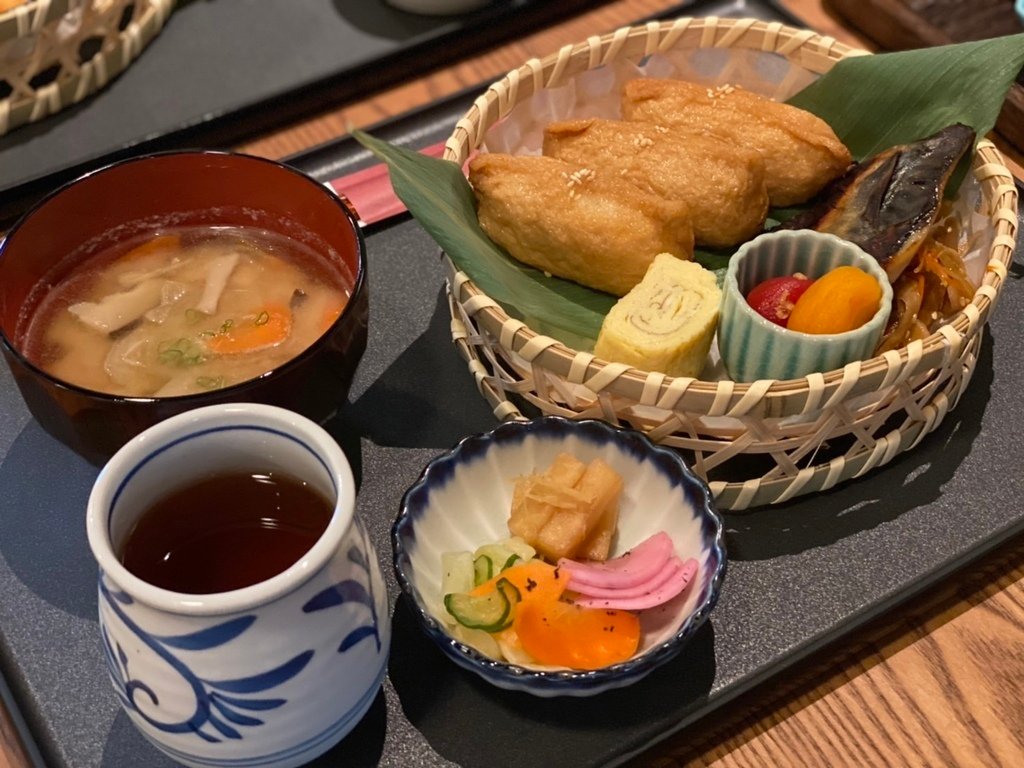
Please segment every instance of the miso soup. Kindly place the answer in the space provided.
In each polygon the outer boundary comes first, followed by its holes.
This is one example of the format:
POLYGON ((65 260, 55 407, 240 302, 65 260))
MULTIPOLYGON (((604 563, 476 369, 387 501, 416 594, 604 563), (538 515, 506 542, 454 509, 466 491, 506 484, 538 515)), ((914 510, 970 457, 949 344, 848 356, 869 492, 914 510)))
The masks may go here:
POLYGON ((31 319, 25 336, 27 357, 54 377, 85 388, 118 395, 164 397, 190 394, 240 383, 270 371, 302 352, 331 326, 345 307, 352 285, 344 285, 337 269, 307 246, 281 235, 257 229, 197 227, 170 229, 126 242, 92 256, 46 292, 31 319))

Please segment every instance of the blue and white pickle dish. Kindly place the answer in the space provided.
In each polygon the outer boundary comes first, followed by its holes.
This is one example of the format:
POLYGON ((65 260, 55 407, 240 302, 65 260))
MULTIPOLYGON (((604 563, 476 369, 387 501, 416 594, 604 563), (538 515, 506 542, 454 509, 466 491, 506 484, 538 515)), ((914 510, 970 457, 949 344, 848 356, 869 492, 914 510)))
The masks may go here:
POLYGON ((157 747, 174 759, 189 766, 296 766, 307 762, 340 741, 362 718, 378 694, 386 669, 391 633, 386 590, 376 553, 361 523, 354 517, 355 487, 351 469, 340 447, 324 430, 302 416, 277 407, 254 404, 225 404, 188 411, 149 428, 119 450, 101 471, 88 502, 87 530, 90 547, 99 564, 99 621, 110 674, 116 694, 133 723, 157 747), (236 471, 283 472, 303 481, 335 504, 325 532, 299 561, 274 577, 242 589, 212 594, 181 594, 156 587, 129 573, 115 554, 139 514, 153 501, 206 475, 236 471))
POLYGON ((391 533, 397 579, 424 630, 452 661, 498 687, 544 697, 592 695, 633 684, 678 655, 715 606, 726 568, 722 521, 715 509, 707 485, 688 468, 677 453, 654 444, 643 434, 594 420, 573 420, 550 416, 532 420, 507 422, 486 433, 465 438, 452 449, 432 460, 405 494, 391 533), (472 549, 510 536, 507 527, 515 478, 546 468, 560 452, 567 452, 584 462, 600 457, 623 477, 618 528, 610 556, 616 557, 660 530, 668 533, 680 558, 696 557, 699 565, 695 579, 681 594, 659 607, 642 612, 640 650, 628 661, 588 672, 548 667, 529 667, 491 659, 450 636, 435 614, 442 602, 442 553, 472 549))
POLYGON ((892 289, 886 274, 876 260, 854 244, 833 235, 809 230, 782 230, 763 234, 742 245, 730 260, 724 280, 717 338, 717 345, 722 362, 733 381, 748 382, 764 379, 790 379, 841 368, 848 363, 871 358, 884 330, 892 303, 892 289), (789 330, 761 316, 750 306, 745 297, 757 284, 769 278, 800 273, 815 280, 839 266, 857 266, 877 280, 882 290, 882 297, 877 311, 867 323, 853 330, 835 334, 809 334, 789 330))

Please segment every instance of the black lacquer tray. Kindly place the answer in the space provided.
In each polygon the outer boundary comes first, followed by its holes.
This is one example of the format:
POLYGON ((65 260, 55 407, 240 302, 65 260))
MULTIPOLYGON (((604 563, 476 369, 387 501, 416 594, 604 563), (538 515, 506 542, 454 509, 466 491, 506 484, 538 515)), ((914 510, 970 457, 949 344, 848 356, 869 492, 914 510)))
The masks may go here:
POLYGON ((42 193, 90 168, 133 154, 187 146, 224 146, 319 109, 339 105, 414 74, 421 74, 497 42, 512 39, 607 0, 496 0, 477 11, 459 15, 434 17, 404 12, 380 0, 179 0, 162 31, 120 77, 82 103, 0 137, 0 220, 11 218, 42 193))
MULTIPOLYGON (((808 656, 917 594, 1024 530, 1024 481, 1017 465, 1024 452, 1024 418, 1017 394, 1024 388, 1024 359, 1016 352, 1024 316, 1024 256, 1020 247, 984 340, 974 378, 956 409, 918 447, 867 477, 787 505, 726 516, 729 569, 719 606, 680 657, 632 688, 585 700, 544 700, 496 689, 448 662, 419 629, 405 600, 393 602, 394 631, 389 677, 366 719, 315 766, 480 766, 531 765, 602 766, 620 763, 756 685, 797 666, 808 656)), ((5 369, 0 375, 0 664, 37 763, 55 768, 168 768, 172 765, 138 734, 120 711, 107 678, 96 625, 95 568, 85 540, 84 507, 97 470, 51 439, 28 415, 5 369)), ((489 429, 495 422, 451 344, 439 249, 416 223, 406 217, 374 226, 368 234, 371 317, 369 347, 342 415, 327 425, 348 454, 360 483, 358 511, 373 538, 395 597, 388 533, 402 493, 429 460, 468 434, 489 429)), ((443 139, 475 95, 475 91, 380 127, 377 136, 418 147, 443 139)), ((292 158, 292 163, 326 181, 366 165, 370 159, 349 139, 292 158)), ((724 0, 687 7, 704 14, 781 18, 772 5, 724 0)))

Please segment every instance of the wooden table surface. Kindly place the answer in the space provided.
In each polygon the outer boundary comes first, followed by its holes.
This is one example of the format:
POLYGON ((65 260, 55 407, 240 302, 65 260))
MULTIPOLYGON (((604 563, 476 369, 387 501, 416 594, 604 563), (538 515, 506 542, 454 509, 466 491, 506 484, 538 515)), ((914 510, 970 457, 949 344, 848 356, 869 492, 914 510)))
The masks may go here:
MULTIPOLYGON (((1019 537, 943 584, 815 656, 798 670, 758 687, 692 727, 660 743, 634 762, 634 766, 712 766, 727 768, 746 766, 1024 766, 1024 537, 1019 537)), ((673 0, 616 0, 580 16, 382 92, 357 103, 348 104, 254 140, 238 148, 277 159, 346 134, 348 125, 366 126, 503 74, 533 56, 542 56, 567 43, 578 42, 596 31, 613 29, 676 4, 673 0)), ((820 0, 781 0, 782 4, 816 30, 853 45, 863 44, 823 11, 820 0)), ((28 764, 6 713, 0 712, 0 768, 20 768, 28 764)))

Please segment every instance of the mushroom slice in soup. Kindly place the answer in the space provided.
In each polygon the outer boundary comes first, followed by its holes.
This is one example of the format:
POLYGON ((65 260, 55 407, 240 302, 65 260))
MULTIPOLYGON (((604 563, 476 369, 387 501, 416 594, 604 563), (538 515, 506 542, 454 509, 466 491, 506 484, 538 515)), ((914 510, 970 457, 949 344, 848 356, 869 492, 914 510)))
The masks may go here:
POLYGON ((119 284, 127 288, 133 287, 138 284, 147 280, 166 276, 180 269, 190 263, 191 259, 186 259, 174 258, 170 264, 147 270, 136 270, 120 274, 117 279, 119 284))
POLYGON ((202 296, 194 309, 211 316, 216 312, 220 297, 226 286, 231 275, 238 263, 240 257, 238 253, 231 253, 212 259, 207 275, 202 296))
POLYGON ((161 300, 162 280, 150 280, 139 284, 131 290, 109 294, 97 302, 80 302, 69 306, 67 310, 87 325, 104 334, 112 333, 132 323, 146 312, 159 304, 161 300))

